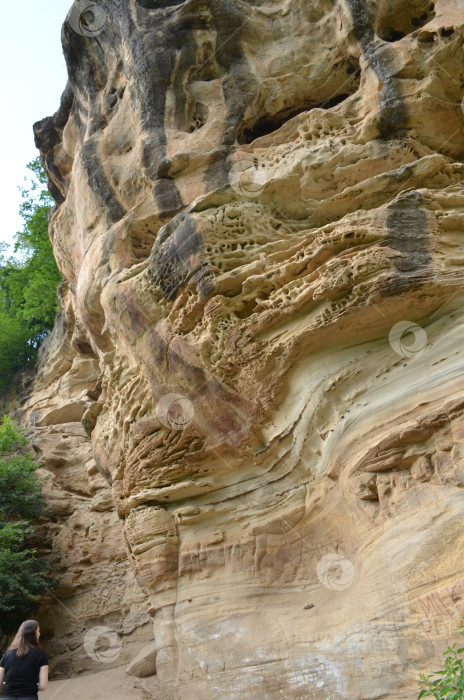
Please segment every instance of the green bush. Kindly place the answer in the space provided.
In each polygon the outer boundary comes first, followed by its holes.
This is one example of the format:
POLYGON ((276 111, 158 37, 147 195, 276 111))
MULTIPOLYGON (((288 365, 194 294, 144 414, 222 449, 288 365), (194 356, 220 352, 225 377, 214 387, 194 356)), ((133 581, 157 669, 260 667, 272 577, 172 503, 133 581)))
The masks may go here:
POLYGON ((3 416, 0 431, 0 455, 10 454, 25 446, 28 442, 23 433, 9 417, 10 416, 3 416))
MULTIPOLYGON (((32 366, 36 362, 38 348, 43 340, 53 327, 55 316, 58 309, 58 300, 56 290, 62 279, 55 262, 48 234, 48 213, 53 201, 46 187, 46 177, 38 158, 27 165, 32 174, 30 189, 20 188, 23 200, 19 210, 23 220, 23 230, 16 234, 14 251, 17 256, 6 259, 0 254, 0 390, 5 388, 16 371, 32 366)), ((6 245, 0 243, 0 253, 5 252, 6 245)))
POLYGON ((31 546, 35 531, 34 522, 45 513, 45 504, 42 494, 41 483, 35 473, 38 465, 28 452, 28 442, 21 430, 5 415, 0 426, 0 618, 3 632, 11 633, 22 620, 37 610, 40 599, 47 590, 57 585, 50 577, 52 563, 50 559, 37 557, 36 549, 31 546))
MULTIPOLYGON (((436 671, 428 676, 421 674, 420 679, 420 684, 425 688, 418 694, 418 699, 426 697, 432 697, 438 700, 444 699, 449 700, 464 700, 464 674, 462 653, 464 652, 464 647, 456 649, 457 644, 453 644, 453 646, 449 646, 443 654, 446 658, 443 670, 436 671), (439 677, 434 679, 434 675, 439 677)), ((464 635, 464 617, 461 625, 459 634, 464 635)))

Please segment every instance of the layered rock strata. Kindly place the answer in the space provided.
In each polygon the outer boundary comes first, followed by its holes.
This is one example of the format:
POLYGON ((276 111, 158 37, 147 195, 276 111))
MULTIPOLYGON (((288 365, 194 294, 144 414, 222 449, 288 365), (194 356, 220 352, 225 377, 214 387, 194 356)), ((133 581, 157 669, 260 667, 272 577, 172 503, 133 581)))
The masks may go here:
POLYGON ((352 700, 416 698, 418 673, 435 668, 447 643, 455 639, 462 609, 463 422, 463 175, 464 13, 458 0, 283 0, 246 2, 226 0, 101 0, 97 10, 77 1, 62 29, 69 78, 58 112, 33 126, 56 203, 49 228, 58 264, 68 283, 62 301, 73 321, 69 339, 73 361, 95 369, 93 390, 73 415, 90 437, 99 483, 111 485, 112 502, 102 531, 117 539, 123 529, 137 581, 152 607, 158 681, 164 698, 342 698, 352 700))
POLYGON ((74 324, 70 309, 65 307, 64 314, 58 317, 52 334, 41 349, 37 373, 27 382, 26 391, 17 391, 19 401, 9 396, 8 412, 28 427, 27 434, 40 465, 38 473, 44 480, 42 485, 49 509, 38 531, 39 554, 53 555, 55 575, 60 579, 58 588, 47 593, 39 615, 44 644, 49 655, 52 678, 66 678, 84 672, 99 671, 129 661, 152 640, 152 627, 147 600, 135 578, 132 566, 128 560, 123 529, 113 506, 110 487, 99 471, 93 458, 91 442, 81 422, 85 410, 95 402, 99 371, 98 362, 76 352, 69 342, 74 324))

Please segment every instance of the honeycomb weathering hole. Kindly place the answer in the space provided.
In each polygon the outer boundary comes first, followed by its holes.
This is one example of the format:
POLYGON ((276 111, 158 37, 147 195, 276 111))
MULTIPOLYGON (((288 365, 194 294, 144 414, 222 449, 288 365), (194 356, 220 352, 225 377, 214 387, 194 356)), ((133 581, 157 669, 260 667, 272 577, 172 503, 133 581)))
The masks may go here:
POLYGON ((376 27, 377 35, 383 40, 389 42, 394 42, 401 39, 429 23, 435 16, 435 8, 434 4, 428 0, 413 0, 408 7, 399 12, 398 3, 391 3, 385 8, 381 5, 378 13, 376 27))

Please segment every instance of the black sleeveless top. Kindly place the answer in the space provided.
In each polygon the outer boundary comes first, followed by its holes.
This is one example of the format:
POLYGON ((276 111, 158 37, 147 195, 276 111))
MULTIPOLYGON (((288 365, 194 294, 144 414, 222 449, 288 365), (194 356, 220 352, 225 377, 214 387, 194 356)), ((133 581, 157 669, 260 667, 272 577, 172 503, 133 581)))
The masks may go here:
POLYGON ((3 687, 2 697, 15 696, 21 696, 38 698, 38 687, 40 667, 48 665, 48 659, 44 650, 31 648, 25 656, 17 658, 16 654, 16 650, 7 650, 0 660, 0 666, 5 669, 5 683, 3 687))

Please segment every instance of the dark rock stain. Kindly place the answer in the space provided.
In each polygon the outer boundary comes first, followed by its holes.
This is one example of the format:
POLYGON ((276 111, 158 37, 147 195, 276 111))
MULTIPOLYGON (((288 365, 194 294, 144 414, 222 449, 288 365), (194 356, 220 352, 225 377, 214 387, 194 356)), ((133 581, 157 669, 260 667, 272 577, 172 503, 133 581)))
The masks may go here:
POLYGON ((96 151, 97 147, 97 141, 96 137, 91 137, 85 141, 81 148, 79 153, 82 166, 87 175, 88 183, 94 195, 104 209, 110 222, 114 222, 118 221, 125 215, 126 211, 118 201, 117 194, 108 179, 104 171, 99 157, 96 151))
POLYGON ((54 163, 53 154, 53 148, 61 141, 63 130, 69 118, 74 102, 74 90, 69 80, 62 95, 59 108, 53 117, 47 117, 37 122, 33 126, 35 145, 45 156, 43 159, 46 167, 48 188, 57 205, 61 204, 65 198, 57 183, 62 184, 62 179, 60 174, 54 163))
POLYGON ((195 102, 188 89, 191 82, 221 79, 226 112, 222 137, 210 170, 204 175, 206 187, 220 187, 226 184, 228 171, 226 160, 236 141, 237 130, 247 107, 256 95, 257 86, 243 54, 242 43, 243 33, 253 9, 234 0, 136 0, 135 4, 123 0, 107 0, 103 8, 108 19, 102 32, 92 37, 78 35, 65 20, 62 31, 62 44, 67 66, 69 80, 59 112, 35 125, 36 141, 48 168, 50 190, 58 205, 65 200, 67 184, 54 165, 54 147, 60 143, 68 118, 74 119, 82 144, 80 156, 92 189, 103 210, 108 212, 111 223, 125 215, 126 210, 117 193, 116 186, 106 172, 103 153, 87 140, 103 132, 117 111, 117 100, 114 94, 111 98, 103 91, 110 88, 115 69, 123 76, 135 78, 126 85, 140 136, 141 163, 146 177, 153 182, 153 195, 161 217, 166 219, 186 208, 171 172, 171 162, 167 152, 166 120, 168 92, 172 90, 175 96, 170 114, 171 126, 187 133, 202 126, 208 115, 204 105, 195 102))
POLYGON ((369 62, 378 77, 380 87, 379 94, 379 109, 378 126, 381 138, 390 138, 406 127, 408 119, 407 108, 400 89, 398 80, 392 76, 387 54, 378 52, 382 45, 375 37, 374 28, 374 18, 368 9, 366 0, 348 0, 353 23, 354 34, 362 49, 364 56, 369 62))
POLYGON ((117 2, 122 36, 132 64, 131 71, 138 77, 130 85, 130 97, 142 131, 141 142, 143 167, 147 178, 154 181, 153 194, 161 216, 171 216, 183 208, 184 204, 174 181, 169 178, 169 163, 164 119, 166 110, 166 98, 175 64, 176 55, 172 29, 173 13, 164 10, 174 3, 147 1, 136 4, 137 26, 126 2, 117 2))
POLYGON ((429 236, 426 213, 420 208, 423 199, 420 193, 413 191, 399 196, 396 201, 387 207, 386 227, 389 235, 381 244, 401 253, 401 257, 395 257, 393 261, 399 276, 383 282, 381 292, 386 295, 392 295, 411 285, 423 284, 430 280, 431 273, 427 268, 432 260, 428 245, 429 236))
POLYGON ((167 217, 172 217, 182 209, 184 205, 181 197, 174 180, 167 178, 163 178, 156 181, 153 188, 154 197, 158 207, 160 217, 164 219, 167 217))
POLYGON ((400 252, 403 257, 395 259, 395 266, 399 272, 411 272, 427 266, 431 261, 431 256, 427 246, 428 233, 427 228, 427 218, 425 213, 420 207, 423 201, 422 195, 414 191, 402 195, 394 202, 387 207, 386 225, 388 232, 388 236, 384 244, 400 252))
POLYGON ((152 281, 162 290, 164 297, 171 301, 175 299, 179 291, 190 279, 194 279, 201 299, 209 294, 213 285, 213 274, 208 263, 204 259, 204 248, 202 239, 197 231, 193 218, 180 216, 176 218, 166 226, 162 234, 156 242, 152 252, 150 270, 152 281))

